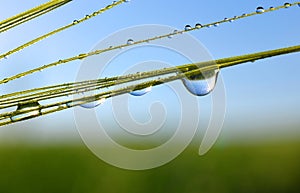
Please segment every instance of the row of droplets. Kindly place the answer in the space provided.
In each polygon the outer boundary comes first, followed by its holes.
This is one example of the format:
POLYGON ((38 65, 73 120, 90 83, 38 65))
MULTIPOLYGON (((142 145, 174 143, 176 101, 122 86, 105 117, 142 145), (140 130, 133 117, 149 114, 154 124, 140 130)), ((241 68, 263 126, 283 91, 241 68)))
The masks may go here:
MULTIPOLYGON (((189 25, 185 25, 184 30, 185 31, 190 31, 194 29, 199 29, 203 27, 203 25, 199 23, 196 23, 194 27, 188 24, 189 25)), ((265 12, 265 9, 261 6, 260 6, 256 8, 256 13, 260 14, 265 12)), ((223 22, 233 22, 237 17, 238 16, 233 16, 235 17, 228 19, 230 18, 224 18, 223 22)), ((128 39, 127 41, 127 45, 131 45, 135 43, 136 42, 132 39, 128 39)), ((211 27, 212 26, 216 27, 220 25, 220 22, 216 22, 216 23, 209 25, 207 25, 207 27, 211 27)), ((287 8, 291 7, 293 5, 290 3, 284 3, 284 7, 287 8)), ((176 34, 181 32, 177 30, 174 30, 172 34, 176 34)), ((273 10, 274 8, 275 7, 270 7, 269 10, 273 10)), ((242 14, 243 17, 248 15, 246 14, 242 14)), ((172 38, 172 35, 169 35, 168 38, 172 38)), ((298 3, 299 8, 300 7, 300 3, 298 3)))
MULTIPOLYGON (((172 33, 159 36, 147 39, 147 40, 134 41, 133 39, 129 39, 127 40, 127 44, 123 45, 117 46, 110 46, 110 47, 103 50, 97 50, 93 52, 84 54, 79 54, 77 57, 73 57, 55 62, 26 72, 9 78, 3 79, 0 83, 1 84, 27 75, 36 72, 40 71, 40 69, 44 69, 56 66, 59 64, 63 64, 78 59, 83 59, 89 56, 95 55, 98 54, 112 50, 125 47, 127 45, 127 46, 140 43, 149 42, 153 40, 160 39, 166 37, 171 38, 175 35, 194 30, 195 29, 199 29, 205 27, 209 27, 213 26, 217 27, 220 24, 226 22, 231 22, 237 19, 239 19, 248 16, 253 15, 253 13, 251 14, 243 14, 240 16, 236 16, 232 18, 225 18, 221 21, 216 22, 209 24, 203 25, 199 23, 198 23, 193 27, 190 25, 186 25, 183 31, 175 30, 172 33)), ((266 10, 262 7, 257 7, 256 12, 257 14, 267 12, 265 11, 270 11, 281 8, 283 6, 275 8, 271 7, 270 8, 266 10)), ((287 8, 296 4, 300 7, 300 3, 285 3, 283 7, 287 8)), ((129 0, 123 0, 123 2, 129 2, 129 0)), ((116 2, 120 2, 118 1, 113 1, 116 2)))
MULTIPOLYGON (((182 79, 183 84, 190 93, 197 96, 203 96, 208 94, 213 91, 215 87, 218 75, 219 70, 210 70, 212 71, 205 72, 205 74, 196 75, 187 77, 182 79)), ((17 107, 17 111, 25 111, 25 113, 20 112, 10 117, 11 121, 15 122, 28 119, 42 115, 41 114, 40 105, 38 101, 31 101, 26 103, 19 103, 17 107)), ((106 101, 105 97, 95 101, 84 103, 84 101, 79 101, 81 107, 88 109, 91 109, 97 107, 106 101)), ((139 90, 135 90, 129 93, 130 95, 138 97, 138 96, 142 96, 152 91, 153 86, 151 85, 147 87, 139 90)), ((66 104, 67 106, 72 107, 75 105, 71 102, 66 104)))

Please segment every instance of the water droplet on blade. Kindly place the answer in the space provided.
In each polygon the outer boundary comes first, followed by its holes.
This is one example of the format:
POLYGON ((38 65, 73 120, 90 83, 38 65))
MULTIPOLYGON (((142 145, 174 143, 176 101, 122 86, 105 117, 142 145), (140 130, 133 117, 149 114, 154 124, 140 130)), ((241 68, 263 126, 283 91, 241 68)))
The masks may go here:
POLYGON ((203 96, 209 94, 215 87, 218 75, 218 70, 210 70, 212 71, 203 72, 203 73, 199 75, 195 75, 182 79, 184 85, 188 91, 194 95, 199 96, 203 96))
POLYGON ((197 23, 195 26, 195 28, 199 29, 203 27, 202 26, 200 23, 197 23))
POLYGON ((10 117, 11 121, 15 122, 18 121, 24 120, 39 116, 41 114, 40 109, 40 104, 36 101, 32 101, 34 102, 20 103, 19 103, 17 107, 17 113, 10 117), (18 112, 19 111, 26 111, 28 110, 30 112, 18 112))
POLYGON ((291 6, 291 4, 287 2, 287 3, 284 4, 285 8, 287 8, 291 6))
POLYGON ((80 106, 87 109, 91 109, 96 107, 104 103, 106 100, 107 99, 103 98, 92 102, 84 103, 86 104, 81 104, 80 106))
POLYGON ((192 27, 190 25, 186 25, 185 27, 185 31, 188 31, 192 29, 192 27))
POLYGON ((129 93, 133 96, 140 96, 144 95, 148 93, 152 90, 152 86, 150 86, 146 88, 141 90, 136 90, 129 93))
POLYGON ((264 8, 260 6, 261 7, 257 7, 256 12, 257 13, 261 13, 265 12, 264 8))
POLYGON ((128 39, 127 42, 128 45, 130 45, 134 44, 134 40, 130 39, 128 39))

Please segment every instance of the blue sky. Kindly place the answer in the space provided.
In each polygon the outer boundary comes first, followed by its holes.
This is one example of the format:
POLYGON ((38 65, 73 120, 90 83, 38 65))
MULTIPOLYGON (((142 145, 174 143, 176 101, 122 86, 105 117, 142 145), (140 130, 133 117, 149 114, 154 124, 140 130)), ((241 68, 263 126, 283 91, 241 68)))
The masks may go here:
MULTIPOLYGON (((51 37, 9 57, 9 59, 1 62, 1 78, 10 75, 57 60, 89 51, 102 39, 119 30, 133 26, 147 24, 167 25, 182 30, 186 24, 207 23, 254 11, 259 6, 267 7, 283 5, 286 1, 261 1, 257 0, 240 2, 232 0, 224 1, 212 0, 208 1, 190 0, 183 1, 133 0, 129 3, 125 3, 93 19, 51 37)), ((221 73, 226 89, 227 111, 222 135, 224 139, 234 136, 242 136, 242 138, 268 136, 299 136, 299 132, 295 129, 299 125, 300 91, 298 86, 300 82, 299 69, 300 54, 294 54, 274 58, 224 69, 221 73)), ((210 28, 195 31, 190 33, 203 44, 214 59, 300 44, 299 20, 300 16, 300 7, 292 7, 282 10, 256 16, 210 28)), ((37 36, 73 21, 112 2, 109 1, 85 0, 74 0, 74 1, 58 9, 39 18, 17 27, 0 35, 0 51, 4 52, 21 44, 37 36)), ((77 136, 72 109, 54 115, 50 115, 21 123, 2 128, 1 137, 6 137, 16 133, 22 135, 26 133, 46 139, 50 136, 61 136, 65 134, 69 136, 77 136)), ((23 89, 75 80, 81 61, 77 61, 66 65, 44 71, 1 86, 1 94, 23 89)), ((16 0, 6 1, 1 0, 1 20, 20 12, 45 2, 40 0, 28 0, 24 4, 16 0)), ((208 97, 204 97, 200 103, 205 106, 208 97)))

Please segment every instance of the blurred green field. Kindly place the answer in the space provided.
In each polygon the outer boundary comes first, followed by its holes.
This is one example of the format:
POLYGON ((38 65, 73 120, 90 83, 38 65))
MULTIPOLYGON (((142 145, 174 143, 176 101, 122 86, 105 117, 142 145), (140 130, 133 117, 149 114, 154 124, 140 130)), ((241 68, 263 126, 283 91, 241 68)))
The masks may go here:
POLYGON ((130 193, 153 192, 179 192, 194 193, 198 192, 209 193, 231 193, 235 192, 244 193, 267 192, 290 192, 300 192, 300 143, 267 143, 269 144, 249 145, 241 144, 237 145, 215 146, 207 155, 200 157, 197 153, 197 148, 192 147, 187 150, 172 162, 159 168, 145 171, 128 171, 116 168, 108 165, 97 158, 83 145, 42 146, 26 145, 0 145, 0 193, 7 193, 111 193, 126 192, 130 193))

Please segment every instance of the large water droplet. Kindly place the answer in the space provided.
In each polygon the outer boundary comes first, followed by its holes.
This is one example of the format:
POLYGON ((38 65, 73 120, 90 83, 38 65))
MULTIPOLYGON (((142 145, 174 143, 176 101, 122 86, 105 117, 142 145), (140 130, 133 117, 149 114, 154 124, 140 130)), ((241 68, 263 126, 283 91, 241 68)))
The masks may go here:
POLYGON ((131 95, 136 96, 141 96, 146 94, 152 90, 152 86, 150 86, 146 88, 141 90, 137 90, 130 92, 131 95))
POLYGON ((128 45, 130 45, 134 44, 134 40, 130 39, 128 39, 127 42, 128 45))
POLYGON ((89 109, 94 108, 104 103, 106 100, 107 99, 103 98, 96 101, 90 102, 83 104, 80 105, 81 107, 89 109))
POLYGON ((185 31, 188 31, 192 29, 192 27, 190 25, 186 25, 185 27, 185 31))
POLYGON ((190 93, 191 93, 197 96, 203 96, 209 94, 215 87, 218 75, 218 70, 210 70, 212 71, 203 72, 203 74, 198 75, 194 75, 184 79, 182 79, 184 85, 190 93))
POLYGON ((257 13, 261 13, 265 12, 264 8, 260 6, 261 7, 257 7, 256 12, 257 13))
POLYGON ((31 110, 28 112, 20 112, 14 115, 9 119, 14 122, 24 120, 38 116, 41 114, 39 107, 41 105, 36 101, 32 101, 34 102, 20 103, 19 103, 17 107, 17 111, 22 111, 31 110))

